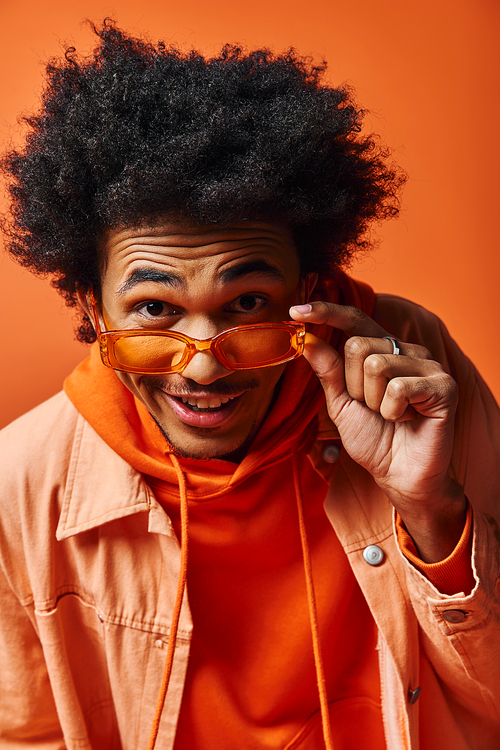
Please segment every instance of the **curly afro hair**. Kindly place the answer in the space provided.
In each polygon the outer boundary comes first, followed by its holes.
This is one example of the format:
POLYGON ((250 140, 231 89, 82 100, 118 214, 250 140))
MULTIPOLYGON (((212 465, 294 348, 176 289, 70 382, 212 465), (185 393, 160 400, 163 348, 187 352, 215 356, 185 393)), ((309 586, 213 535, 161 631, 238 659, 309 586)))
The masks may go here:
MULTIPOLYGON (((62 60, 50 60, 40 112, 23 119, 29 128, 24 149, 9 151, 0 164, 9 178, 12 217, 4 222, 10 255, 36 273, 53 276, 53 283, 71 307, 75 305, 77 290, 92 287, 99 293, 99 239, 106 227, 136 226, 165 216, 187 218, 200 224, 249 219, 275 220, 289 224, 294 234, 303 272, 316 271, 325 276, 368 245, 370 224, 397 215, 404 174, 389 161, 389 151, 373 136, 360 136, 363 110, 358 107, 348 86, 331 87, 321 83, 326 64, 314 65, 291 50, 281 56, 264 49, 245 54, 239 47, 226 45, 218 56, 207 60, 194 50, 184 53, 159 41, 156 45, 127 35, 107 19, 99 29, 91 25, 100 41, 92 56, 82 57, 70 46, 62 60)), ((85 318, 77 336, 91 342, 95 337, 89 321, 85 318)))

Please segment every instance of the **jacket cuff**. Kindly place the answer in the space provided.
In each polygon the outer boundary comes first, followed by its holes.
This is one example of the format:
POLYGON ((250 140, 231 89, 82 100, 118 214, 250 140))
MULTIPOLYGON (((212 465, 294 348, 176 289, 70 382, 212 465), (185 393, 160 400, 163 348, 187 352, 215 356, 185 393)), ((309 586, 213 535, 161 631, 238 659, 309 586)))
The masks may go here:
POLYGON ((474 589, 475 581, 472 566, 472 509, 470 503, 468 503, 465 525, 461 537, 455 548, 449 556, 443 560, 435 563, 425 563, 418 557, 418 553, 413 541, 408 533, 400 516, 396 511, 395 524, 396 536, 399 547, 406 559, 424 575, 433 584, 435 588, 443 594, 452 595, 462 592, 467 596, 474 589))

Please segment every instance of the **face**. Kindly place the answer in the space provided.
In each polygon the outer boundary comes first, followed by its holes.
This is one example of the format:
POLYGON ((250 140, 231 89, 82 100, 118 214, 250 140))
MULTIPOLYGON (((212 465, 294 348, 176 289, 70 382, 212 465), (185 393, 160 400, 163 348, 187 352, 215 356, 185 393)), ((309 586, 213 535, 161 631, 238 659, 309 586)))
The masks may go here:
MULTIPOLYGON (((177 223, 107 232, 104 246, 105 264, 102 276, 102 308, 105 321, 103 326, 109 330, 140 328, 177 331, 198 339, 209 338, 230 327, 245 324, 287 320, 289 307, 299 301, 299 262, 291 235, 284 225, 245 222, 225 228, 193 226, 177 223)), ((250 370, 231 371, 222 366, 209 351, 201 351, 196 353, 183 372, 154 376, 117 372, 118 376, 131 392, 144 404, 172 445, 185 455, 197 458, 223 457, 232 460, 241 460, 273 402, 279 381, 286 365, 250 370)))

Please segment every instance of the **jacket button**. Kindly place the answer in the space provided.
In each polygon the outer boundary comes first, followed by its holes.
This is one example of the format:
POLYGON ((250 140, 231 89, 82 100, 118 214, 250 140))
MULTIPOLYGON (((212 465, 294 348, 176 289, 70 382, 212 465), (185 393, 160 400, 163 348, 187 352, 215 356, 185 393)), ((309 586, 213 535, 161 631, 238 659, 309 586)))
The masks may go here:
POLYGON ((411 705, 414 705, 418 699, 421 693, 421 688, 420 686, 413 689, 409 689, 409 701, 411 705))
POLYGON ((375 545, 370 545, 364 549, 363 553, 363 557, 366 562, 371 565, 376 566, 380 564, 383 560, 385 556, 383 550, 379 546, 375 545))
POLYGON ((336 462, 339 456, 340 452, 340 448, 334 444, 330 444, 325 447, 323 451, 323 459, 328 463, 332 464, 336 462))
POLYGON ((459 623, 463 621, 466 617, 466 612, 459 610, 447 610, 442 613, 443 618, 448 622, 453 623, 459 623))

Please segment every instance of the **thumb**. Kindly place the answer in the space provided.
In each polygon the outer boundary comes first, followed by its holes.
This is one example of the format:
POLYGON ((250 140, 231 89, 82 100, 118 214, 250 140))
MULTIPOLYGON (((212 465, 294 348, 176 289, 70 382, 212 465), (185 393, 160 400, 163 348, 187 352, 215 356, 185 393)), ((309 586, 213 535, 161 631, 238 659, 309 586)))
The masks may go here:
POLYGON ((344 362, 339 353, 322 340, 308 332, 305 339, 304 357, 309 363, 320 381, 325 393, 326 401, 330 416, 335 421, 336 416, 351 399, 346 388, 344 372, 344 362))

